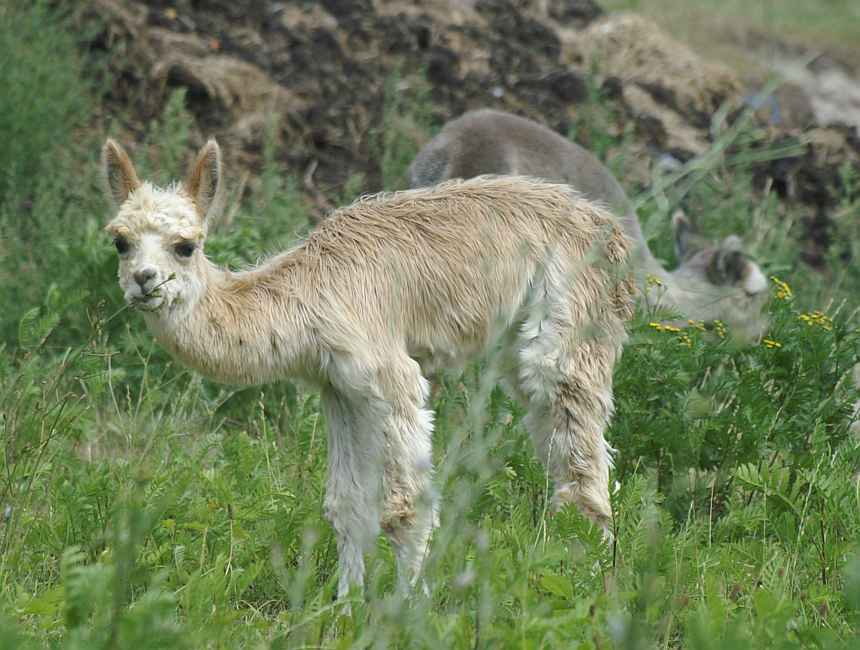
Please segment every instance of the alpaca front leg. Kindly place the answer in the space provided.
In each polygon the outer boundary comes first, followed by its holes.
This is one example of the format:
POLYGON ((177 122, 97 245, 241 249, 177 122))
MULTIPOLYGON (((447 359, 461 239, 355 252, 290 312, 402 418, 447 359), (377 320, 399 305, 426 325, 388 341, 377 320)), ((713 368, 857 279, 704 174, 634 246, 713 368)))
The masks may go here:
POLYGON ((612 450, 603 436, 613 410, 612 387, 612 367, 617 352, 613 345, 592 341, 581 345, 571 354, 565 354, 540 368, 530 359, 523 369, 524 383, 529 389, 529 403, 525 424, 533 439, 536 449, 555 484, 552 506, 556 510, 570 502, 604 531, 604 538, 611 538, 612 513, 608 487, 612 450))
POLYGON ((323 392, 322 402, 327 421, 329 435, 328 464, 328 476, 325 504, 326 515, 334 528, 337 540, 339 569, 338 598, 342 599, 348 596, 352 586, 363 587, 365 569, 364 556, 373 546, 379 533, 381 493, 382 453, 378 432, 375 436, 371 426, 377 426, 374 416, 357 408, 332 388, 323 392))
MULTIPOLYGON (((556 512, 568 503, 575 504, 584 515, 601 528, 607 539, 611 537, 611 524, 612 514, 608 488, 609 474, 611 463, 610 448, 603 436, 604 426, 592 412, 582 409, 582 401, 574 398, 566 398, 549 405, 530 404, 524 423, 531 435, 538 453, 554 483, 551 511, 556 512)), ((567 386, 560 389, 566 391, 567 386)))

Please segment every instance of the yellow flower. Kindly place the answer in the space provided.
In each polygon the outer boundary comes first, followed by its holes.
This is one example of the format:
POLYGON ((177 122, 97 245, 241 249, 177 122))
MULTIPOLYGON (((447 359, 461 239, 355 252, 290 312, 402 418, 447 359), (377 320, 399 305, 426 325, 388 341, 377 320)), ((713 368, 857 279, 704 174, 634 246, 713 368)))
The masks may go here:
POLYGON ((696 321, 691 319, 687 321, 690 326, 695 328, 701 331, 706 331, 706 327, 705 326, 704 321, 696 321))
POLYGON ((727 329, 724 323, 720 320, 713 320, 713 326, 715 331, 720 338, 726 338, 727 329))
POLYGON ((652 274, 648 274, 646 277, 646 283, 649 287, 653 286, 662 287, 664 283, 660 278, 652 274))
POLYGON ((763 345, 769 349, 774 349, 781 348, 782 344, 777 341, 768 338, 764 338, 762 341, 763 345))
POLYGON ((678 341, 680 345, 685 346, 689 348, 693 348, 693 343, 692 339, 688 334, 684 333, 679 337, 678 341))
POLYGON ((808 326, 813 327, 817 326, 828 331, 832 331, 832 319, 821 311, 819 310, 813 310, 815 311, 800 314, 798 318, 808 326))
POLYGON ((771 280, 776 286, 775 293, 775 297, 780 300, 790 300, 793 296, 792 288, 785 282, 775 276, 771 276, 771 280))
POLYGON ((649 322, 649 326, 659 332, 679 333, 683 331, 680 327, 669 324, 665 324, 654 321, 649 322))

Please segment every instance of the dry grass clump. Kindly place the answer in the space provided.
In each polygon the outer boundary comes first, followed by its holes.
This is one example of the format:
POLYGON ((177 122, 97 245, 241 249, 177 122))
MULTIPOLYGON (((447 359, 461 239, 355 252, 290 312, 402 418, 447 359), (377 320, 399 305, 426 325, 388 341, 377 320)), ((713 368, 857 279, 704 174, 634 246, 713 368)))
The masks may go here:
POLYGON ((653 21, 635 14, 620 13, 599 19, 582 31, 562 30, 563 59, 597 71, 601 76, 621 79, 623 100, 635 115, 656 120, 664 132, 664 146, 700 153, 707 148, 705 130, 712 115, 725 103, 738 106, 742 99, 742 82, 725 66, 707 61, 666 33, 653 21))
POLYGON ((594 63, 603 74, 634 82, 646 88, 659 88, 660 100, 671 105, 682 112, 712 113, 726 101, 737 101, 741 98, 742 84, 738 77, 721 64, 706 61, 690 49, 667 34, 651 20, 634 14, 622 13, 596 21, 581 33, 579 46, 586 64, 594 63))
POLYGON ((151 82, 166 95, 168 86, 177 84, 201 91, 229 114, 232 134, 243 140, 258 134, 270 120, 307 108, 307 101, 275 81, 257 65, 221 52, 221 44, 215 39, 189 33, 181 33, 147 24, 148 9, 111 0, 96 0, 95 4, 101 14, 109 17, 110 29, 114 37, 124 38, 131 48, 128 54, 138 61, 139 67, 151 82))

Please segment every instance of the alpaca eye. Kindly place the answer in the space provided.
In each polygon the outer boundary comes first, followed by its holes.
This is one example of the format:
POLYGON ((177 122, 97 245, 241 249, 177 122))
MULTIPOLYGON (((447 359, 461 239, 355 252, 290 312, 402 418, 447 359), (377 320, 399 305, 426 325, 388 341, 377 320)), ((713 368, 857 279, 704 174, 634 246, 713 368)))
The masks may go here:
POLYGON ((119 254, 124 254, 128 252, 130 248, 130 245, 128 241, 125 237, 119 236, 114 239, 114 244, 116 249, 119 254))
POLYGON ((185 241, 178 244, 173 248, 178 256, 187 258, 192 255, 196 247, 194 243, 189 241, 185 241))

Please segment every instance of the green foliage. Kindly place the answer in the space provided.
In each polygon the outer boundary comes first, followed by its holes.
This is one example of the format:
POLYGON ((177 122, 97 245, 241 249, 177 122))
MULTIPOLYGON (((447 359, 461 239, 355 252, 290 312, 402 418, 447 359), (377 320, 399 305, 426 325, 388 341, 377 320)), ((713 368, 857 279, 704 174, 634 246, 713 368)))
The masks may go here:
POLYGON ((186 89, 180 88, 172 92, 165 103, 160 119, 153 122, 148 131, 146 141, 151 144, 157 157, 152 162, 145 157, 138 162, 136 166, 141 177, 163 186, 183 178, 187 168, 191 145, 190 139, 193 119, 185 107, 186 89))
POLYGON ((572 124, 567 134, 568 138, 576 142, 594 153, 617 177, 622 178, 624 147, 628 139, 632 134, 632 123, 626 132, 620 133, 616 126, 619 117, 615 108, 605 100, 606 90, 597 84, 595 71, 585 77, 587 97, 577 108, 576 120, 572 124), (620 155, 610 156, 611 151, 621 150, 620 155))
POLYGON ((48 8, 48 2, 41 0, 31 3, 4 3, 0 8, 0 60, 4 61, 0 69, 0 116, 0 143, 0 205, 18 209, 21 202, 29 201, 44 175, 54 170, 59 162, 66 157, 66 150, 73 141, 75 129, 82 126, 91 108, 81 73, 82 64, 72 32, 65 27, 63 18, 48 8))
MULTIPOLYGON (((57 269, 69 270, 70 262, 91 264, 93 256, 87 249, 87 220, 99 203, 94 189, 97 177, 91 155, 79 148, 80 132, 95 111, 87 83, 81 78, 82 62, 77 48, 76 36, 66 27, 65 18, 46 2, 3 3, 0 9, 0 84, 4 91, 0 94, 0 182, 0 296, 0 341, 12 345, 17 339, 17 324, 23 314, 41 302, 48 283, 55 282, 60 290, 69 290, 77 294, 87 289, 91 265, 72 274, 58 274, 57 269), (73 250, 81 257, 69 257, 73 250)), ((69 337, 80 342, 84 327, 69 337)))
POLYGON ((799 289, 789 296, 775 284, 768 344, 739 350, 713 332, 656 330, 649 314, 639 315, 615 381, 619 407, 609 437, 618 449, 614 479, 615 545, 607 549, 596 530, 573 510, 547 517, 548 485, 521 424, 522 412, 500 391, 480 381, 493 365, 442 382, 437 397, 437 466, 445 506, 426 569, 431 596, 404 601, 394 594, 393 557, 383 541, 371 561, 366 603, 354 603, 352 619, 339 618, 333 605, 336 553, 330 528, 320 519, 325 466, 325 436, 317 399, 286 386, 230 391, 160 369, 158 360, 144 356, 139 393, 130 393, 123 376, 135 356, 100 338, 53 361, 44 348, 61 314, 20 325, 29 346, 7 362, 2 405, 10 448, 1 469, 12 514, 4 526, 0 611, 18 621, 3 630, 23 644, 50 637, 68 648, 135 647, 352 646, 459 647, 519 645, 718 648, 845 647, 859 616, 855 565, 860 516, 857 478, 860 450, 847 431, 848 413, 856 394, 845 381, 860 346, 860 334, 845 312, 811 315, 798 307, 799 289), (55 427, 48 415, 68 409, 55 427))
POLYGON ((839 183, 842 188, 842 200, 833 214, 834 226, 827 258, 828 266, 832 271, 829 278, 822 280, 823 288, 829 298, 838 300, 843 295, 860 295, 860 266, 857 262, 860 258, 860 170, 846 162, 840 170, 839 183))
POLYGON ((387 190, 403 189, 409 185, 406 175, 407 168, 420 148, 421 140, 430 130, 429 107, 429 88, 424 80, 413 76, 408 80, 395 73, 386 80, 384 91, 384 115, 371 152, 374 159, 379 160, 382 189, 387 190))
POLYGON ((277 252, 288 246, 307 231, 309 224, 308 214, 301 198, 296 178, 288 174, 277 159, 277 140, 275 126, 273 123, 266 132, 263 149, 263 163, 251 204, 235 204, 242 197, 237 197, 232 205, 228 205, 228 215, 215 224, 217 228, 207 242, 207 253, 220 263, 232 266, 243 266, 257 262, 260 254, 277 252))

